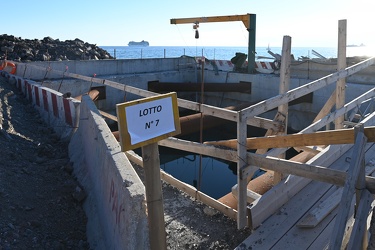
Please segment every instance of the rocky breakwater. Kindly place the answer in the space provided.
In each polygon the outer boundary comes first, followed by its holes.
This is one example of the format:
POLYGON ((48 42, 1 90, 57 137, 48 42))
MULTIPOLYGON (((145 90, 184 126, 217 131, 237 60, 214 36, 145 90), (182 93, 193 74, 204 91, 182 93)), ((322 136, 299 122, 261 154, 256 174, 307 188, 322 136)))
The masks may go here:
POLYGON ((5 34, 0 35, 0 60, 8 59, 7 60, 27 62, 28 61, 51 61, 74 60, 89 60, 114 59, 107 51, 102 49, 94 44, 90 44, 79 39, 62 41, 50 37, 46 37, 41 40, 37 39, 22 39, 21 37, 17 37, 5 34))

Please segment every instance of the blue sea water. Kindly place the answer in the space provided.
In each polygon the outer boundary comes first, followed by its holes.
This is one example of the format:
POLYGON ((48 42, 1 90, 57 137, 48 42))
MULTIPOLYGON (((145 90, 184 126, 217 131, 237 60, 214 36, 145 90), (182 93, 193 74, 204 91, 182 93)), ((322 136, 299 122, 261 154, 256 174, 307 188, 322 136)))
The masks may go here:
MULTIPOLYGON (((158 46, 140 47, 118 46, 102 46, 102 48, 109 52, 110 54, 118 59, 128 59, 151 58, 164 58, 179 57, 184 55, 189 56, 203 56, 212 60, 230 60, 238 52, 248 54, 247 47, 194 47, 172 46, 158 46)), ((309 52, 309 48, 297 48, 292 52, 296 58, 300 56, 308 56, 309 52)), ((335 56, 334 48, 321 48, 320 50, 316 50, 321 54, 326 54, 327 57, 331 57, 335 56)), ((259 47, 256 52, 256 56, 260 56, 271 57, 271 55, 267 53, 267 47, 259 47)), ((281 54, 281 48, 270 48, 271 52, 281 54)))
MULTIPOLYGON (((109 52, 110 54, 118 59, 128 59, 151 58, 167 58, 184 56, 203 56, 211 60, 229 60, 235 56, 236 52, 248 53, 247 47, 207 47, 161 46, 136 47, 124 46, 101 46, 101 48, 109 52)), ((329 47, 292 47, 291 52, 296 60, 301 57, 317 58, 312 52, 315 51, 327 58, 337 58, 337 48, 329 47)), ((356 56, 369 56, 375 54, 373 48, 365 47, 347 47, 347 57, 356 56)), ((268 52, 268 48, 274 53, 281 54, 282 48, 280 47, 256 47, 256 57, 272 57, 268 52)))

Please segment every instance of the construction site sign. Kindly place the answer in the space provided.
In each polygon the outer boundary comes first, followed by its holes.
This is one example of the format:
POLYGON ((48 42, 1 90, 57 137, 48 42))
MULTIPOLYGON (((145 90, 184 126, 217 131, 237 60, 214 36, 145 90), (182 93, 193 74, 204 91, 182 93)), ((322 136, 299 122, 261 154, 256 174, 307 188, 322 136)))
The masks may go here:
POLYGON ((148 144, 153 143, 171 136, 179 134, 181 130, 180 126, 177 99, 177 94, 173 92, 171 93, 145 98, 116 105, 121 144, 123 152, 124 151, 140 147, 148 144))

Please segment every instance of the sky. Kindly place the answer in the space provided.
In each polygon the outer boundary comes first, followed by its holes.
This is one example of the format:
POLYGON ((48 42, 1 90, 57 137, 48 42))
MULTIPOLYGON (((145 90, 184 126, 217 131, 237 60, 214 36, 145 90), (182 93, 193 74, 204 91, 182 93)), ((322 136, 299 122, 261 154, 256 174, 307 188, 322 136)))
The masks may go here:
POLYGON ((375 47, 375 41, 373 12, 375 8, 375 0, 270 0, 266 1, 238 0, 225 1, 219 0, 196 1, 164 0, 159 1, 151 0, 108 0, 104 1, 90 0, 67 0, 61 1, 49 0, 19 0, 2 2, 2 25, 0 34, 14 35, 23 39, 42 39, 48 36, 61 41, 78 39, 100 46, 126 46, 129 41, 149 40, 150 46, 242 46, 246 47, 248 43, 248 33, 242 22, 201 23, 199 29, 200 39, 195 39, 193 24, 170 24, 170 19, 179 18, 201 17, 252 14, 256 14, 256 46, 282 47, 283 36, 290 36, 292 41, 292 47, 337 47, 338 27, 339 20, 347 20, 347 44, 363 44, 375 47))

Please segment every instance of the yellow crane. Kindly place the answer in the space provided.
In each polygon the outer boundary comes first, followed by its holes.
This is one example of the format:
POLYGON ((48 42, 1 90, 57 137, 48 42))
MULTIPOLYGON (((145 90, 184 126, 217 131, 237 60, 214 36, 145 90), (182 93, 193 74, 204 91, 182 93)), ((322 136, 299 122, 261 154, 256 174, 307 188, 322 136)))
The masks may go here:
MULTIPOLYGON (((242 21, 249 33, 248 48, 248 73, 255 73, 255 52, 256 30, 256 14, 245 14, 243 15, 238 15, 220 16, 202 17, 182 18, 174 19, 170 19, 170 24, 189 24, 187 23, 193 24, 195 29, 199 26, 199 23, 216 22, 240 21, 242 21)), ((197 39, 197 32, 196 37, 197 39)))

